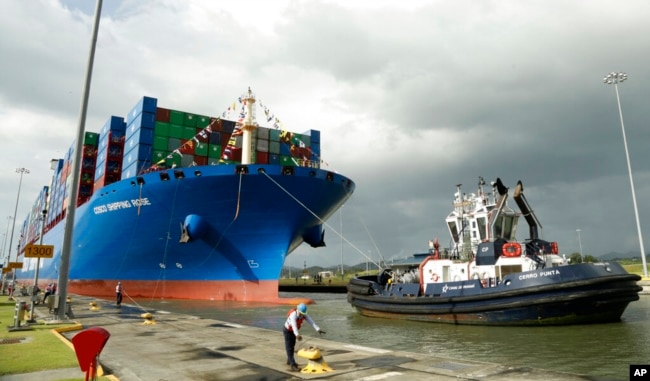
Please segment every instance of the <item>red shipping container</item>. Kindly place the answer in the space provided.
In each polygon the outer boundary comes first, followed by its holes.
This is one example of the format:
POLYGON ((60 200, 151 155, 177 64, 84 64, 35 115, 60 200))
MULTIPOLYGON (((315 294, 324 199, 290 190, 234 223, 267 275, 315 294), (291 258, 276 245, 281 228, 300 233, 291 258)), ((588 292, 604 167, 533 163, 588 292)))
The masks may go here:
POLYGON ((207 157, 199 156, 194 156, 194 163, 199 166, 207 165, 208 159, 207 157))
POLYGON ((225 160, 241 162, 242 153, 242 149, 229 146, 223 149, 222 158, 225 160))
POLYGON ((96 157, 98 151, 96 146, 88 145, 83 145, 82 148, 83 156, 86 157, 96 157))
POLYGON ((167 122, 167 124, 170 120, 170 110, 168 109, 158 107, 156 111, 156 121, 167 122))
POLYGON ((222 131, 222 125, 221 120, 213 117, 211 117, 209 126, 213 132, 214 131, 217 132, 222 131))
POLYGON ((199 142, 203 143, 207 143, 209 140, 210 133, 202 128, 197 128, 196 130, 196 134, 195 136, 199 142))
POLYGON ((256 151, 256 163, 261 164, 268 164, 269 154, 270 153, 266 152, 256 151))
POLYGON ((179 147, 179 151, 183 154, 194 155, 196 142, 193 140, 189 140, 181 139, 181 146, 179 147))

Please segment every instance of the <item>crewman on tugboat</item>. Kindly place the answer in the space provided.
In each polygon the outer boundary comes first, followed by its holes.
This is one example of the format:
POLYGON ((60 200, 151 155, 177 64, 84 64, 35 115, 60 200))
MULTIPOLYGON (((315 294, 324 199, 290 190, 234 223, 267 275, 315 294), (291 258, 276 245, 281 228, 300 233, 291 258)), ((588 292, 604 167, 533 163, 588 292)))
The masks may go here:
POLYGON ((326 333, 319 328, 319 327, 307 313, 307 307, 304 303, 300 303, 297 307, 290 310, 287 314, 287 319, 284 325, 283 331, 287 358, 287 365, 290 365, 292 371, 300 371, 301 369, 297 364, 294 357, 296 340, 301 341, 302 337, 299 332, 300 327, 305 320, 320 334, 326 333))

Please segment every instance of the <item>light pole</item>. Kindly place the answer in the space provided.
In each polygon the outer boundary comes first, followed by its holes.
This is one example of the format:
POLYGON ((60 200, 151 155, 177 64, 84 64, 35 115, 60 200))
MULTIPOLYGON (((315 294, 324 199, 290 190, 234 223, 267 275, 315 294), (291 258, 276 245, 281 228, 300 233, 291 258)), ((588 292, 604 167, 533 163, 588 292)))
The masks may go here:
MULTIPOLYGON (((3 258, 3 263, 8 266, 9 259, 8 254, 5 258, 6 249, 6 245, 7 239, 9 232, 10 221, 11 221, 13 217, 11 216, 7 216, 7 226, 5 236, 3 240, 2 248, 3 258)), ((4 294, 6 285, 6 276, 4 272, 3 271, 2 278, 2 283, 0 286, 0 290, 2 294, 4 294)))
POLYGON ((614 84, 620 119, 626 157, 632 196, 636 222, 637 226, 642 261, 644 278, 648 278, 648 274, 646 262, 646 253, 644 247, 641 227, 635 194, 635 190, 630 160, 627 143, 623 120, 623 116, 618 88, 618 83, 621 83, 627 79, 627 74, 620 72, 610 72, 604 79, 604 84, 614 84))
POLYGON ((339 231, 341 232, 340 247, 340 271, 341 277, 343 280, 343 273, 344 275, 343 266, 343 232, 342 223, 343 225, 342 218, 342 213, 344 205, 342 205, 340 211, 339 209, 340 223, 340 227, 339 231))
MULTIPOLYGON (((3 260, 4 262, 6 251, 6 247, 7 239, 9 235, 9 231, 10 221, 14 218, 11 216, 7 216, 7 226, 5 236, 3 240, 2 248, 3 256, 3 260)), ((6 258, 8 263, 8 255, 6 258)))
MULTIPOLYGON (((28 322, 33 323, 35 322, 34 315, 36 297, 38 294, 38 279, 40 267, 40 256, 38 256, 37 261, 34 278, 34 286, 32 294, 31 309, 30 320, 29 318, 28 322)), ((47 211, 45 208, 42 212, 41 223, 41 231, 39 245, 43 245, 43 238, 45 226, 47 211)))
POLYGON ((581 233, 580 235, 581 229, 576 229, 577 234, 578 232, 578 236, 580 252, 581 263, 584 263, 583 254, 582 246, 581 241, 581 233))
MULTIPOLYGON (((21 188, 23 175, 30 173, 28 169, 24 168, 17 168, 15 173, 19 173, 20 177, 18 190, 15 208, 11 233, 9 243, 8 262, 12 261, 11 260, 11 251, 13 240, 17 211, 18 207, 21 188)), ((16 283, 15 282, 15 268, 13 272, 12 282, 16 283)), ((18 250, 17 248, 16 259, 18 255, 18 250)))

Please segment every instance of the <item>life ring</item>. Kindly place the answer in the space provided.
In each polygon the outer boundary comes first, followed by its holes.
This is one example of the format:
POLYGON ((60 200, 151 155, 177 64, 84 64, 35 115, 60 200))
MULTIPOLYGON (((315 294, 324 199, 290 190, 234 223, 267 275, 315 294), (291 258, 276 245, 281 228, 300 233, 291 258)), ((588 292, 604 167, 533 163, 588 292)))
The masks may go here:
POLYGON ((459 275, 455 275, 453 278, 454 281, 460 281, 461 279, 459 275))
POLYGON ((478 273, 477 272, 473 272, 470 278, 470 279, 474 279, 476 280, 480 279, 480 277, 478 273))
POLYGON ((433 282, 437 282, 439 279, 439 275, 438 277, 437 273, 433 273, 431 277, 431 278, 433 282))
POLYGON ((502 250, 503 255, 507 257, 517 257, 521 256, 521 246, 519 243, 515 242, 508 242, 503 245, 502 250))
POLYGON ((559 254, 559 250, 558 243, 556 242, 551 242, 551 253, 554 254, 559 254))

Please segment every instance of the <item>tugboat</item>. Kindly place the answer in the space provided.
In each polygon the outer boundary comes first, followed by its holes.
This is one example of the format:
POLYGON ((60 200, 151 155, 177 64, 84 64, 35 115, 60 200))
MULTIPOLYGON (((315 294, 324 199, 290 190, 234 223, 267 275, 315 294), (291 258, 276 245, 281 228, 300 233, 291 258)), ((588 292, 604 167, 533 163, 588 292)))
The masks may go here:
POLYGON ((517 326, 566 325, 617 322, 630 302, 638 300, 640 276, 628 273, 617 262, 586 263, 570 264, 564 255, 560 255, 558 244, 540 238, 541 225, 523 193, 523 183, 519 181, 512 195, 520 211, 515 211, 507 205, 508 189, 499 178, 492 182, 493 192, 484 192, 485 182, 480 176, 477 193, 463 194, 459 183, 453 202, 454 209, 445 219, 453 242, 451 249, 441 250, 437 239, 429 242, 429 251, 414 262, 394 265, 381 271, 378 275, 359 276, 351 279, 347 287, 349 303, 365 316, 464 325, 517 326), (529 237, 521 242, 516 240, 517 225, 522 215, 529 226, 529 237))

